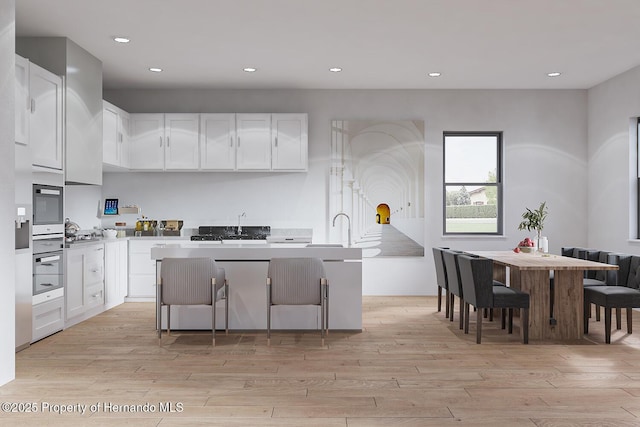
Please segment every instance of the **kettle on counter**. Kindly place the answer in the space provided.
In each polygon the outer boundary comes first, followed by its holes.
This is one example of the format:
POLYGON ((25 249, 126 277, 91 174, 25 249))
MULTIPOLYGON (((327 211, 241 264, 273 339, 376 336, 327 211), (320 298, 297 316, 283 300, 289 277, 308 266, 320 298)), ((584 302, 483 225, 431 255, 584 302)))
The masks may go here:
POLYGON ((65 218, 65 237, 74 237, 79 230, 80 230, 80 226, 76 223, 71 221, 70 220, 69 218, 65 218))

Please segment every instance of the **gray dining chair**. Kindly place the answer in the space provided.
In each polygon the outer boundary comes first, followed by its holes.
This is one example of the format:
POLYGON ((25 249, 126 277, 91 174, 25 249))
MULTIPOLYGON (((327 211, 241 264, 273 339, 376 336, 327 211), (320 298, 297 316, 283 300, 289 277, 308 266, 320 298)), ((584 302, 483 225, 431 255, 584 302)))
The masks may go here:
POLYGON ((311 305, 320 306, 321 316, 321 345, 324 346, 325 334, 328 334, 329 324, 328 285, 323 261, 318 258, 272 258, 269 263, 266 282, 267 298, 267 342, 270 346, 271 338, 271 308, 275 305, 311 305))
POLYGON ((465 312, 464 316, 465 320, 464 332, 469 333, 469 306, 473 305, 477 310, 476 333, 476 343, 481 344, 482 320, 482 308, 499 308, 503 310, 503 323, 504 321, 504 310, 508 308, 509 316, 509 334, 513 329, 513 309, 520 309, 520 314, 523 344, 528 344, 528 320, 530 300, 529 294, 509 287, 494 285, 493 276, 493 260, 461 254, 454 255, 458 262, 460 275, 460 279, 464 294, 465 312))
POLYGON ((162 331, 162 306, 167 306, 167 334, 170 334, 171 316, 171 305, 212 305, 212 345, 215 346, 216 330, 216 302, 225 299, 225 331, 228 335, 229 297, 229 288, 224 269, 217 267, 216 262, 210 258, 164 258, 161 262, 161 269, 160 280, 157 286, 156 305, 158 340, 161 345, 162 331))

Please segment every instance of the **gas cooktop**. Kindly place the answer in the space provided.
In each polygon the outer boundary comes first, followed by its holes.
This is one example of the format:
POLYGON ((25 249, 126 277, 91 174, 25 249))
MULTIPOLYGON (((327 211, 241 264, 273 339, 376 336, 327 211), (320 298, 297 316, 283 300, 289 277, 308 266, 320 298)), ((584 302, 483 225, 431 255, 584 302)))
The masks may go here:
POLYGON ((230 240, 265 240, 270 234, 270 226, 244 226, 240 227, 234 226, 199 226, 197 235, 192 235, 190 239, 193 241, 207 241, 230 240))

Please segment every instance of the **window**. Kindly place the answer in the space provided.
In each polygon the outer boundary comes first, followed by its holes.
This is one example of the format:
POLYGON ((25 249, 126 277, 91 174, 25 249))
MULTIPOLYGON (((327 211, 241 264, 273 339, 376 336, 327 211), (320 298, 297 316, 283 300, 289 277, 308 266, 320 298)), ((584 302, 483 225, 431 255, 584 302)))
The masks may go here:
POLYGON ((502 219, 502 132, 444 132, 444 225, 444 234, 486 234, 502 235, 502 219))

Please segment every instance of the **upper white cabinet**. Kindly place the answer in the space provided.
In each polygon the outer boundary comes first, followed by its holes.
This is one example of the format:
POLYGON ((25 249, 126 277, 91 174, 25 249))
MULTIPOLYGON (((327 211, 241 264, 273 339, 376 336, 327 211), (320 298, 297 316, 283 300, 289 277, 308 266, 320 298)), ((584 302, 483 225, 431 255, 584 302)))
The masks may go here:
POLYGON ((125 168, 129 167, 129 113, 103 100, 103 163, 106 165, 125 168))
POLYGON ((29 143, 29 127, 30 105, 29 82, 29 61, 21 56, 15 55, 15 75, 16 79, 15 92, 15 142, 26 145, 29 143))
POLYGON ((131 114, 130 127, 130 165, 131 169, 164 170, 164 114, 131 114))
MULTIPOLYGON (((104 163, 139 170, 265 171, 306 171, 308 167, 308 123, 307 114, 129 114, 105 102, 104 119, 104 163), (126 155, 126 144, 118 144, 123 137, 117 132, 127 127, 117 122, 124 117, 129 117, 129 163, 119 163, 126 155)), ((122 135, 126 135, 126 131, 121 131, 122 135)))
POLYGON ((199 169, 199 114, 130 114, 130 165, 131 169, 150 170, 182 170, 199 169))
POLYGON ((165 137, 166 141, 165 150, 165 170, 183 170, 198 169, 199 165, 199 114, 165 114, 165 137))
POLYGON ((285 170, 298 171, 307 170, 308 166, 308 153, 307 114, 273 114, 271 121, 272 151, 272 170, 285 170))
POLYGON ((200 119, 200 168, 203 170, 224 170, 231 171, 235 169, 236 161, 236 121, 235 114, 201 114, 200 119))
POLYGON ((236 114, 236 121, 237 143, 237 170, 271 170, 271 114, 236 114))
POLYGON ((29 69, 30 114, 29 121, 29 139, 32 150, 32 161, 34 165, 61 170, 63 166, 62 109, 62 78, 30 62, 29 69))

